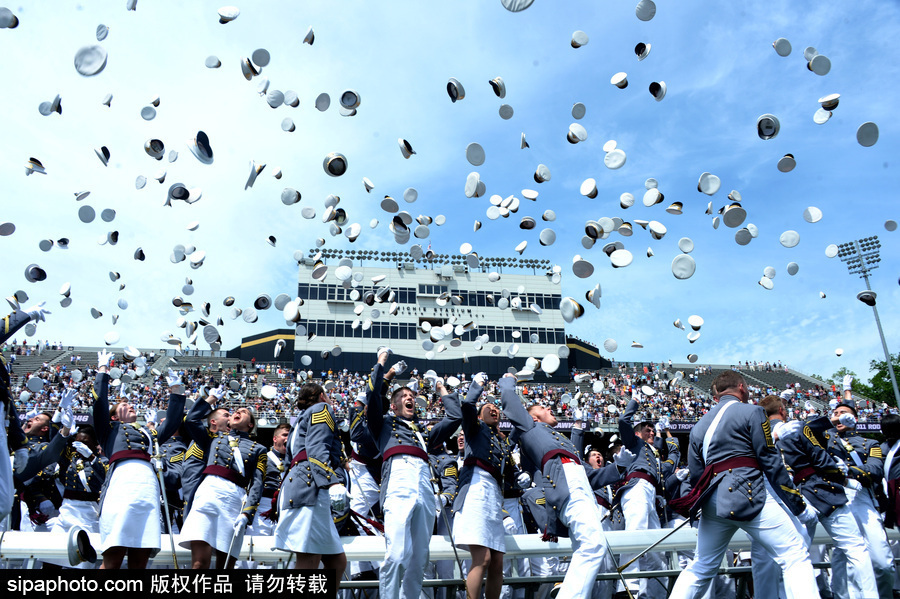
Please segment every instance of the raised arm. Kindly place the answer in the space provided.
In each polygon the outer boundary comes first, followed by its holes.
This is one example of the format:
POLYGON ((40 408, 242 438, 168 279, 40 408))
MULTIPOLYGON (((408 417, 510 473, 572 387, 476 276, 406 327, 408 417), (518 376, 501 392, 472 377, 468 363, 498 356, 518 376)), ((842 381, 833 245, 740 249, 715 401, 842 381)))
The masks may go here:
POLYGON ((382 390, 385 370, 385 366, 388 356, 387 351, 379 354, 378 359, 369 378, 366 390, 367 406, 367 414, 366 423, 377 444, 384 422, 383 390, 382 390))
POLYGON ((503 376, 498 383, 498 387, 500 391, 502 411, 512 423, 515 429, 522 433, 526 433, 535 427, 534 420, 523 405, 521 400, 516 392, 516 378, 512 375, 508 374, 503 376))
MULTIPOLYGON (((457 393, 455 392, 450 394, 445 394, 441 396, 445 409, 445 416, 432 429, 428 437, 428 453, 436 453, 440 448, 459 426, 462 422, 462 414, 457 393)), ((439 388, 443 391, 443 385, 439 388)))
POLYGON ((181 378, 179 377, 170 369, 167 381, 170 390, 170 394, 165 421, 157 431, 157 441, 161 444, 170 438, 179 428, 184 421, 185 391, 181 378))
POLYGON ((108 358, 107 361, 99 366, 99 370, 92 388, 93 401, 93 420, 96 433, 101 446, 106 450, 106 443, 111 431, 111 427, 108 398, 109 376, 107 372, 108 358))
POLYGON ((618 420, 619 436, 624 446, 632 452, 637 451, 641 446, 642 440, 638 438, 634 431, 632 423, 632 418, 639 408, 639 404, 635 399, 631 399, 628 403, 625 409, 620 415, 618 420))
POLYGON ((465 436, 469 437, 476 434, 479 426, 477 407, 477 402, 483 391, 482 385, 477 381, 473 381, 470 385, 467 393, 460 406, 462 422, 462 426, 465 436))
POLYGON ((201 450, 206 454, 209 449, 212 441, 212 437, 203 420, 212 412, 212 407, 210 401, 211 395, 203 400, 197 400, 189 411, 185 420, 185 426, 190 436, 201 450))

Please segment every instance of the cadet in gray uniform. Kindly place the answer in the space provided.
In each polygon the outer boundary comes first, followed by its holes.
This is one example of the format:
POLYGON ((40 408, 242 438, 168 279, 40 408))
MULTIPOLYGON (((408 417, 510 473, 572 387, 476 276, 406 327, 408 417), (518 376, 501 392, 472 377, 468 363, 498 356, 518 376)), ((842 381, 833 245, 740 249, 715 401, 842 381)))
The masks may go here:
MULTIPOLYGON (((181 472, 182 493, 184 498, 183 519, 187 517, 191 508, 194 494, 200 484, 206 464, 206 457, 203 449, 195 441, 191 440, 185 452, 181 472)), ((216 408, 207 417, 206 437, 213 438, 220 433, 228 433, 230 414, 226 408, 216 408)))
MULTIPOLYGON (((866 543, 875 574, 879 595, 882 599, 889 599, 893 596, 894 570, 891 551, 886 535, 882 519, 877 507, 875 492, 880 492, 884 473, 883 454, 880 446, 876 441, 861 437, 856 431, 856 406, 852 399, 847 398, 834 409, 832 419, 838 433, 826 432, 828 440, 827 450, 847 476, 845 488, 850 509, 856 519, 866 543)), ((836 547, 832 557, 833 584, 841 585, 841 591, 846 583, 846 555, 836 547)))
POLYGON ((454 395, 443 395, 446 416, 429 432, 416 420, 416 393, 405 386, 392 393, 390 406, 394 414, 387 413, 381 398, 382 383, 386 361, 391 352, 388 348, 380 348, 367 391, 368 409, 367 424, 383 458, 381 496, 381 503, 385 519, 386 554, 380 573, 379 590, 382 598, 418 599, 421 590, 425 567, 429 559, 429 546, 434 526, 436 503, 428 454, 437 450, 461 423, 458 401, 454 395))
POLYGON ((477 402, 483 390, 485 375, 481 373, 475 375, 461 406, 465 444, 465 457, 459 476, 458 490, 454 503, 453 537, 460 547, 469 551, 472 556, 472 563, 466 579, 468 597, 480 597, 483 580, 487 578, 484 591, 485 599, 499 599, 503 578, 503 556, 505 552, 505 530, 503 524, 503 478, 509 449, 497 426, 501 412, 492 404, 485 404, 479 416, 477 402))
POLYGON ((215 549, 217 568, 232 568, 239 552, 246 527, 254 519, 262 493, 263 481, 267 465, 266 447, 250 439, 249 434, 255 426, 255 417, 246 407, 234 411, 229 420, 229 432, 210 438, 206 431, 203 421, 213 409, 213 404, 224 396, 224 386, 210 391, 204 401, 197 401, 189 412, 185 423, 191 436, 204 452, 207 464, 200 485, 196 490, 190 513, 185 520, 180 546, 191 549, 193 569, 209 569, 215 549))
MULTIPOLYGON (((656 507, 657 495, 664 495, 662 487, 661 462, 658 450, 654 447, 655 431, 653 424, 645 421, 633 426, 633 416, 638 412, 639 404, 635 399, 631 399, 618 419, 619 436, 625 448, 633 453, 635 457, 628 468, 624 486, 619 489, 617 496, 625 521, 625 530, 655 530, 661 527, 656 507)), ((660 579, 640 578, 627 581, 632 594, 640 593, 641 598, 664 599, 667 590, 660 579)), ((663 561, 659 552, 650 552, 631 564, 624 572, 644 571, 663 570, 663 561)), ((679 449, 676 441, 669 447, 676 461, 681 458, 679 449)), ((621 558, 624 563, 631 560, 632 554, 623 554, 621 558)))
POLYGON ((296 421, 287 441, 286 451, 289 467, 278 496, 279 517, 275 532, 275 547, 297 553, 296 568, 301 569, 317 569, 320 561, 326 569, 335 569, 338 580, 342 580, 347 563, 340 539, 332 519, 332 510, 346 513, 348 502, 344 470, 341 466, 341 442, 328 396, 319 384, 307 383, 300 390, 296 406, 303 411, 296 421))
POLYGON ((703 594, 716 574, 728 544, 735 531, 740 528, 762 545, 783 570, 788 599, 819 598, 814 573, 803 538, 794 527, 791 517, 772 497, 777 493, 785 505, 805 523, 816 517, 815 509, 805 504, 801 495, 792 485, 772 437, 769 421, 762 407, 748 405, 749 390, 742 376, 734 371, 725 371, 714 380, 713 387, 718 402, 691 430, 688 459, 693 487, 691 493, 672 502, 672 508, 685 516, 695 517, 701 508, 696 559, 680 575, 670 596, 677 599, 698 597, 703 594))
POLYGON ((546 502, 547 522, 543 539, 551 540, 559 536, 570 536, 573 547, 572 560, 558 596, 562 599, 577 597, 586 598, 590 596, 598 572, 607 554, 596 501, 575 448, 571 441, 553 429, 557 421, 550 409, 536 404, 526 410, 516 391, 516 378, 508 373, 498 383, 503 411, 515 427, 522 450, 523 465, 527 471, 534 472, 536 485, 543 489, 546 502))
POLYGON ((273 447, 267 454, 267 467, 262 494, 259 507, 259 516, 249 530, 248 534, 268 536, 273 534, 277 520, 274 502, 289 464, 286 460, 286 444, 291 429, 291 425, 284 423, 278 425, 273 432, 273 447))
POLYGON ((120 569, 127 553, 129 569, 145 569, 153 551, 158 551, 161 543, 160 486, 150 458, 157 442, 165 442, 182 423, 185 401, 184 388, 180 378, 170 369, 167 378, 170 393, 166 420, 158 430, 151 430, 136 426, 136 412, 131 404, 120 402, 111 409, 108 402, 109 377, 107 370, 112 354, 102 351, 98 355, 98 373, 92 390, 94 395, 93 416, 96 433, 105 455, 109 457, 109 471, 100 501, 100 528, 103 569, 120 569))

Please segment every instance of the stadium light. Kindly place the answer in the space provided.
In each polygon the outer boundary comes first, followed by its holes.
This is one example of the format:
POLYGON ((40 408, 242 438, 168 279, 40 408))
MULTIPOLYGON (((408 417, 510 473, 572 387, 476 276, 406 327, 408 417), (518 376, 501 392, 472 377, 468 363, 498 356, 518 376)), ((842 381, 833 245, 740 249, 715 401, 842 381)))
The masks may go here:
POLYGON ((900 393, 895 375, 890 353, 887 346, 876 305, 877 294, 870 288, 869 273, 878 267, 881 260, 880 255, 880 242, 877 236, 872 236, 838 245, 838 256, 847 267, 850 275, 857 274, 866 281, 866 290, 857 294, 857 299, 872 308, 886 360, 887 368, 891 381, 896 404, 900 407, 900 393))

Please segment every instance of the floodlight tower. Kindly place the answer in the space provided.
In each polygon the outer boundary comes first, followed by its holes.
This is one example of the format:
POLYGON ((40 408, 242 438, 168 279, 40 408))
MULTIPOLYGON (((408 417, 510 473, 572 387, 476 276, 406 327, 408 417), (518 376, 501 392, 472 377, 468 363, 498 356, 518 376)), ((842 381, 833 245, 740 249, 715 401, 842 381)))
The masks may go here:
POLYGON ((846 265, 850 274, 857 274, 866 281, 866 290, 857 294, 857 299, 872 307, 883 349, 896 403, 900 407, 900 393, 894 371, 893 365, 883 332, 876 306, 876 299, 877 295, 871 288, 869 280, 869 273, 880 265, 880 242, 877 236, 872 236, 838 245, 838 256, 846 265))

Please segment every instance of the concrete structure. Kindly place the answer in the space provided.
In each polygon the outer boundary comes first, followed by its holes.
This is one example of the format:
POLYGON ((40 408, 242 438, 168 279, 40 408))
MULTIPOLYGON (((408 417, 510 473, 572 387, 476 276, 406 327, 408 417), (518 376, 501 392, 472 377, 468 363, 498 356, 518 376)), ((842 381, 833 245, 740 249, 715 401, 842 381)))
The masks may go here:
MULTIPOLYGON (((270 331, 243 340, 238 357, 246 361, 273 362, 274 344, 280 339, 287 341, 279 360, 316 373, 329 370, 368 371, 374 362, 374 354, 378 346, 387 345, 420 374, 431 368, 441 375, 484 371, 494 378, 511 368, 524 369, 527 358, 559 357, 559 367, 549 379, 544 372, 536 372, 535 380, 568 381, 569 355, 564 321, 560 313, 560 274, 552 270, 548 261, 508 259, 481 259, 477 267, 463 256, 437 255, 432 261, 405 253, 335 250, 310 253, 299 260, 298 297, 303 300, 295 333, 289 329, 270 331)), ((598 368, 602 365, 597 349, 579 341, 576 348, 598 368)))

